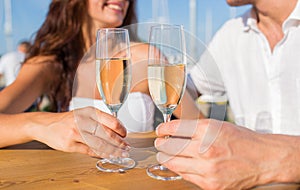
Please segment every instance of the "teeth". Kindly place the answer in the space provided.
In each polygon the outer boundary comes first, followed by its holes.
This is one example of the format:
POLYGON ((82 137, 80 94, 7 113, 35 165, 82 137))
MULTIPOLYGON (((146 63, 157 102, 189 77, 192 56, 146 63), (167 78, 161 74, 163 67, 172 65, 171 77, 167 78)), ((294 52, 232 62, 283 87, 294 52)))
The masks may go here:
POLYGON ((108 4, 107 6, 112 9, 118 10, 122 10, 123 9, 119 6, 114 4, 108 4))

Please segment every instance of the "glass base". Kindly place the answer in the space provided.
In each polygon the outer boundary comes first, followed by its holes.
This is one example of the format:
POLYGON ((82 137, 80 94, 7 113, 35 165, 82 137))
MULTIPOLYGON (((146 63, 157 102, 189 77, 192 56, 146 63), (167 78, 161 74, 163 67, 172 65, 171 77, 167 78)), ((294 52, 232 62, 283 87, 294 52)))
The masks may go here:
POLYGON ((114 172, 125 173, 125 171, 133 168, 136 166, 136 162, 133 159, 129 158, 115 158, 111 159, 100 159, 96 164, 96 168, 101 171, 104 172, 114 172))
POLYGON ((183 178, 177 174, 173 172, 167 168, 161 165, 154 165, 149 167, 148 167, 146 171, 148 175, 149 176, 155 179, 160 180, 166 181, 175 180, 179 180, 183 178))

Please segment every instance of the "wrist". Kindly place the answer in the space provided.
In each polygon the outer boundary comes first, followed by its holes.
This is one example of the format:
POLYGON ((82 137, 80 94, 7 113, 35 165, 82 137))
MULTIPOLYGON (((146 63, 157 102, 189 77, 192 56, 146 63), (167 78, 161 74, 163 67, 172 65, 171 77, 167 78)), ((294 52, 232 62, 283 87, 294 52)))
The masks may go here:
POLYGON ((35 131, 35 126, 31 121, 33 117, 33 114, 29 113, 23 113, 19 114, 6 114, 0 115, 1 120, 0 129, 0 147, 12 146, 13 145, 25 143, 30 141, 35 140, 36 130, 35 131))
POLYGON ((46 127, 48 126, 47 121, 51 118, 50 115, 52 113, 40 112, 31 112, 33 113, 28 113, 27 120, 25 123, 24 128, 25 133, 28 139, 43 142, 43 138, 46 134, 47 135, 45 131, 47 129, 46 127))
POLYGON ((39 122, 38 124, 36 121, 35 122, 37 114, 32 112, 33 113, 26 113, 24 125, 22 127, 26 138, 30 140, 30 141, 34 140, 38 140, 38 135, 40 132, 39 122))
MULTIPOLYGON (((298 136, 297 136, 278 135, 279 140, 283 142, 284 143, 281 149, 284 153, 280 158, 279 162, 281 166, 279 172, 282 174, 277 176, 277 180, 280 182, 285 182, 283 183, 290 182, 299 182, 300 180, 300 167, 298 163, 300 159, 300 137, 298 136)), ((278 152, 279 155, 282 152, 278 152)))
POLYGON ((262 173, 261 180, 261 184, 274 183, 283 183, 300 182, 300 168, 298 163, 300 159, 300 137, 295 136, 281 135, 264 135, 265 145, 267 150, 263 155, 263 162, 261 162, 262 173))

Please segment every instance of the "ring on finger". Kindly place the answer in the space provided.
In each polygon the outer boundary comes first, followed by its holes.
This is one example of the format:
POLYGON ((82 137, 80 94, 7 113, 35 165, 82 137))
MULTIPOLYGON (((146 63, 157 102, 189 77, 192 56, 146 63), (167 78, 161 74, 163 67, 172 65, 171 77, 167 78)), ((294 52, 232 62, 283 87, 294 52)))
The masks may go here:
POLYGON ((99 124, 97 123, 94 130, 92 134, 95 135, 96 135, 96 132, 99 124))

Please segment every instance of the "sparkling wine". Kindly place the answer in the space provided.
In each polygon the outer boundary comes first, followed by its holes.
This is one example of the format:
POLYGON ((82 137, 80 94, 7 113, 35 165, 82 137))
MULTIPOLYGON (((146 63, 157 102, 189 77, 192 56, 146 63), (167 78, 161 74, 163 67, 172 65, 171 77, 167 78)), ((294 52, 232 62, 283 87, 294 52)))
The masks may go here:
POLYGON ((126 99, 130 89, 131 77, 130 72, 130 59, 118 58, 110 58, 106 59, 96 59, 97 80, 96 80, 99 91, 102 98, 111 111, 113 112, 117 112, 126 99))
POLYGON ((154 102, 162 113, 171 114, 175 109, 179 103, 184 92, 186 81, 186 71, 185 73, 186 68, 184 64, 170 65, 172 64, 163 65, 157 64, 148 65, 148 82, 150 93, 154 102))

